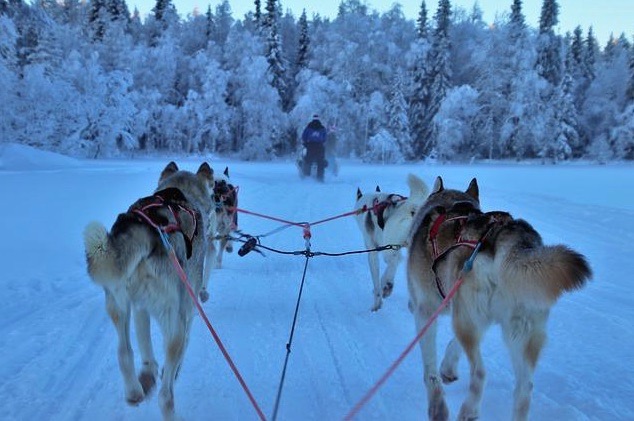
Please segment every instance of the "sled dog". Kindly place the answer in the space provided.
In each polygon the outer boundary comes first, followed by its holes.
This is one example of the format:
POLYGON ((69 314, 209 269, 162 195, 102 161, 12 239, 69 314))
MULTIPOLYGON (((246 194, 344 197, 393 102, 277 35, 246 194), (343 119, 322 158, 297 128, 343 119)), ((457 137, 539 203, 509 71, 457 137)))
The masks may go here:
POLYGON ((224 250, 230 253, 233 251, 233 244, 229 237, 232 231, 238 230, 237 222, 238 223, 237 209, 238 204, 237 187, 231 183, 229 176, 229 170, 227 166, 222 174, 215 179, 214 192, 215 212, 217 220, 217 236, 218 240, 217 255, 215 263, 215 268, 221 268, 224 250))
MULTIPOLYGON (((396 245, 402 247, 406 247, 411 224, 418 207, 422 205, 428 193, 428 187, 421 179, 411 173, 407 178, 411 196, 406 197, 396 194, 382 193, 378 185, 374 193, 363 194, 358 187, 355 209, 366 209, 355 217, 363 237, 365 248, 372 249, 386 245, 396 245)), ((387 267, 379 280, 379 259, 378 252, 367 253, 373 285, 374 302, 370 310, 375 311, 381 308, 383 298, 387 298, 392 292, 396 270, 401 259, 400 249, 388 249, 381 252, 387 267)))
POLYGON ((163 418, 169 420, 175 418, 173 387, 188 341, 192 317, 193 303, 159 235, 159 229, 166 235, 195 293, 199 292, 203 286, 203 267, 207 244, 208 216, 213 209, 211 194, 213 187, 213 171, 207 163, 203 163, 196 173, 180 170, 174 162, 170 162, 161 173, 158 186, 153 195, 138 200, 126 212, 119 215, 109 232, 102 223, 92 222, 83 230, 88 273, 95 283, 103 287, 105 293, 106 309, 116 329, 118 338, 118 360, 125 387, 125 399, 133 406, 143 401, 154 388, 158 371, 151 340, 150 317, 159 323, 163 337, 165 357, 159 394, 159 403, 163 418), (129 335, 131 313, 133 314, 142 365, 137 378, 135 374, 135 363, 129 335))
POLYGON ((432 324, 420 343, 423 358, 424 378, 428 399, 428 417, 433 420, 447 420, 449 415, 441 382, 449 383, 457 379, 457 364, 462 349, 470 362, 470 385, 467 397, 461 407, 458 420, 472 420, 478 418, 485 377, 485 371, 480 349, 480 342, 486 329, 493 323, 500 323, 505 343, 509 350, 515 373, 513 420, 527 420, 530 405, 533 373, 546 338, 546 325, 550 309, 562 293, 581 288, 592 275, 590 267, 584 256, 563 245, 544 245, 540 236, 530 224, 505 212, 481 212, 479 202, 479 188, 475 177, 465 192, 444 188, 442 179, 438 176, 430 195, 418 212, 413 223, 407 265, 409 303, 418 331, 422 328, 460 277, 463 281, 445 313, 451 312, 455 338, 448 346, 439 371, 436 365, 436 323, 432 324), (467 260, 473 263, 471 271, 462 267, 467 260), (480 244, 474 259, 469 259, 480 244))

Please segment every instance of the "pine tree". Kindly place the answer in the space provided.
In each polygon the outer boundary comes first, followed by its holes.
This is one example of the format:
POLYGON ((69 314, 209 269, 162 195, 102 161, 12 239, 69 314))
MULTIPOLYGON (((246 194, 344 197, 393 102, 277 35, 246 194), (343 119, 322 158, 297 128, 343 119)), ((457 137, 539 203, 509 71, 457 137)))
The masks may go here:
POLYGON ((254 3, 255 7, 254 18, 253 20, 256 27, 256 28, 260 28, 260 27, 262 23, 261 2, 260 0, 255 0, 254 3))
POLYGON ((278 31, 278 13, 276 0, 267 0, 265 25, 266 43, 266 53, 267 61, 269 66, 268 71, 271 77, 271 84, 277 91, 282 102, 283 111, 287 111, 290 101, 288 97, 288 88, 286 80, 286 67, 284 63, 284 59, 282 54, 280 37, 278 31))
POLYGON ((419 14, 417 20, 417 35, 419 39, 426 39, 428 36, 428 24, 427 9, 425 1, 423 0, 421 3, 419 14))
POLYGON ((573 79, 571 73, 573 62, 572 52, 568 51, 565 69, 561 84, 558 88, 556 97, 553 108, 554 112, 554 138, 545 138, 545 143, 540 154, 542 158, 550 158, 556 162, 570 158, 573 154, 580 157, 582 153, 581 147, 580 136, 578 130, 578 113, 575 105, 573 93, 573 79))
POLYGON ((630 64, 629 68, 630 72, 630 79, 627 85, 627 91, 625 91, 625 105, 626 107, 634 105, 634 49, 630 53, 630 64))
POLYGON ((561 79, 561 75, 560 42, 558 36, 555 35, 554 28, 558 22, 559 5, 556 0, 544 0, 542 7, 540 19, 537 68, 540 75, 554 86, 558 85, 561 79))
POLYGON ((215 27, 214 16, 212 12, 211 7, 212 6, 208 5, 206 15, 205 34, 208 41, 212 40, 213 36, 215 32, 215 27))
POLYGON ((416 113, 412 127, 412 141, 414 155, 419 158, 428 157, 433 151, 437 141, 434 124, 434 119, 449 88, 450 84, 451 71, 449 57, 451 47, 449 35, 451 12, 451 6, 449 0, 439 0, 438 8, 435 16, 436 22, 436 27, 434 31, 431 48, 428 52, 424 68, 421 66, 420 76, 414 75, 414 89, 411 112, 416 113))
POLYGON ((596 56, 599 49, 598 44, 593 32, 593 28, 591 26, 588 31, 587 36, 585 41, 584 62, 584 73, 586 78, 591 81, 595 79, 596 75, 596 56))
POLYGON ((406 159, 413 159, 411 140, 408 117, 408 107, 403 92, 402 76, 398 73, 394 79, 390 100, 387 105, 388 124, 387 122, 388 129, 392 136, 396 139, 401 155, 406 159))
POLYGON ((298 23, 299 27, 299 44, 296 65, 297 72, 307 67, 308 63, 309 56, 310 42, 310 37, 308 33, 308 25, 305 8, 304 9, 298 23))

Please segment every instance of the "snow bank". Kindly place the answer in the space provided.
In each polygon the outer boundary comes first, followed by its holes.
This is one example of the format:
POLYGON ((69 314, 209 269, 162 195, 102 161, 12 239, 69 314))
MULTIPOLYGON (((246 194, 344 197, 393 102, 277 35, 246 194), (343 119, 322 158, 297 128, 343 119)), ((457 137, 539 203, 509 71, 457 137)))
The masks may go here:
POLYGON ((60 169, 80 166, 80 162, 72 158, 63 155, 37 149, 29 146, 13 143, 0 145, 0 170, 43 170, 60 169))

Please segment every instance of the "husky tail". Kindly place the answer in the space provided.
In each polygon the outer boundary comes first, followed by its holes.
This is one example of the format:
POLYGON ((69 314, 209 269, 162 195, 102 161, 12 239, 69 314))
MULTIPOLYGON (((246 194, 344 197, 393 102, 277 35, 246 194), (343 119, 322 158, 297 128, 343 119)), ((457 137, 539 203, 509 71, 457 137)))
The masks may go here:
POLYGON ((113 284, 129 278, 142 260, 148 256, 152 250, 154 241, 145 227, 138 224, 131 224, 121 215, 115 224, 110 234, 104 225, 98 222, 92 222, 86 226, 83 234, 88 273, 94 282, 101 285, 113 284))
POLYGON ((509 282, 516 293, 522 293, 542 304, 551 305, 558 299, 561 294, 582 288, 592 275, 591 268, 583 255, 563 245, 555 245, 553 246, 540 246, 520 252, 511 253, 507 256, 504 274, 505 279, 509 282))
POLYGON ((415 198, 426 199, 429 193, 429 189, 422 179, 421 179, 415 175, 410 173, 408 176, 407 181, 410 191, 410 196, 415 198))

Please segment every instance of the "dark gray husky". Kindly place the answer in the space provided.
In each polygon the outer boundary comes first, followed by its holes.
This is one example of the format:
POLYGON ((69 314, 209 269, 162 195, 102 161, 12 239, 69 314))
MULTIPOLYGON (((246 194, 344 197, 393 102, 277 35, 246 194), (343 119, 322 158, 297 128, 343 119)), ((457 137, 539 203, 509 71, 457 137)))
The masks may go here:
POLYGON ((159 229, 165 233, 195 293, 198 294, 203 287, 203 268, 209 234, 208 217, 212 212, 213 170, 204 162, 196 173, 180 170, 172 161, 161 173, 158 187, 152 195, 139 200, 119 216, 109 232, 100 222, 91 222, 83 232, 88 272, 93 281, 104 288, 107 311, 116 329, 118 338, 118 359, 125 386, 125 398, 131 404, 139 404, 155 386, 158 368, 153 352, 150 328, 150 315, 160 324, 164 342, 165 360, 162 372, 159 402, 164 420, 175 418, 173 387, 188 341, 192 317, 193 302, 180 279, 159 234, 159 229), (133 313, 142 365, 137 378, 129 334, 131 313, 133 313))
POLYGON ((562 245, 546 246, 531 225, 504 212, 481 212, 479 204, 479 190, 474 178, 465 192, 444 188, 442 179, 438 177, 430 195, 417 214, 412 227, 407 269, 410 304, 417 329, 422 328, 460 277, 464 279, 445 313, 451 312, 455 338, 449 345, 439 373, 436 360, 436 322, 432 326, 420 342, 428 400, 428 415, 431 420, 446 420, 449 416, 442 384, 457 380, 457 365, 461 350, 465 351, 470 364, 470 385, 468 395, 461 407, 458 420, 472 420, 478 418, 485 377, 485 370, 480 349, 480 343, 486 329, 493 323, 499 323, 513 363, 516 380, 514 394, 513 420, 527 420, 530 405, 533 373, 546 338, 545 328, 550 309, 562 293, 582 287, 591 276, 591 270, 584 256, 562 245), (479 243, 479 251, 473 262, 472 270, 463 272, 463 266, 479 243))

